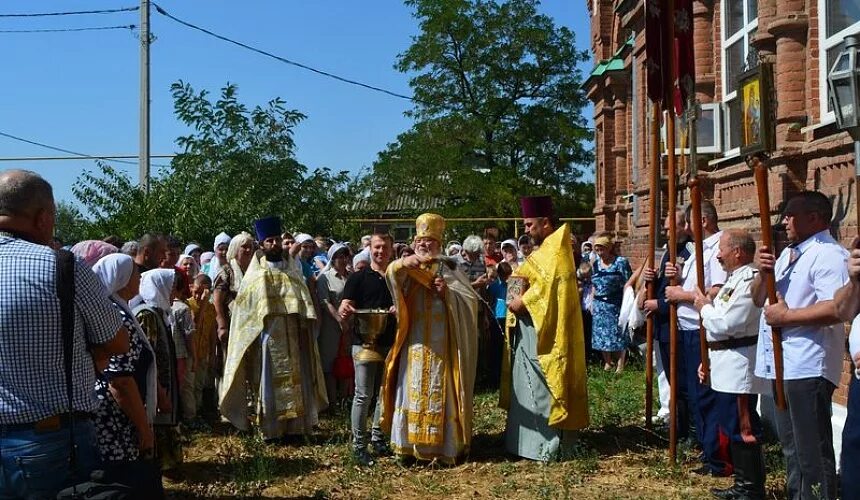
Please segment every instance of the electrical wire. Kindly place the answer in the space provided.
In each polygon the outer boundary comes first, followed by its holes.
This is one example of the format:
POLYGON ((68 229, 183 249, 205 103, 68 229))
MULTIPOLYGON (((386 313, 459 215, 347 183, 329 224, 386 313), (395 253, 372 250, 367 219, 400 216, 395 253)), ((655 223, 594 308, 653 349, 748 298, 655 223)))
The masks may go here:
POLYGON ((166 11, 159 5, 153 2, 152 4, 158 13, 180 24, 226 42, 243 48, 287 64, 345 83, 361 87, 370 90, 383 93, 393 97, 428 105, 432 104, 407 95, 388 90, 383 88, 367 84, 347 78, 322 70, 285 58, 272 53, 223 36, 201 27, 180 19, 172 15, 166 11))
MULTIPOLYGON (((51 150, 65 153, 80 157, 84 159, 101 160, 132 165, 137 165, 140 163, 136 162, 93 156, 78 152, 39 142, 24 138, 0 131, 0 136, 17 141, 33 145, 51 150)), ((150 165, 163 168, 167 165, 155 164, 150 165)))
POLYGON ((37 17, 62 16, 95 14, 104 14, 124 12, 130 12, 139 10, 140 6, 132 6, 128 7, 111 9, 77 11, 56 12, 38 13, 22 13, 0 14, 0 18, 14 18, 37 17))
MULTIPOLYGON (((385 94, 394 97, 429 106, 447 108, 453 108, 451 105, 435 103, 354 80, 306 65, 232 39, 178 18, 169 13, 155 2, 151 2, 157 13, 181 25, 199 31, 215 38, 287 64, 345 83, 385 94)), ((593 128, 581 126, 574 126, 579 130, 593 131, 593 128)))
POLYGON ((12 30, 0 30, 0 34, 10 34, 33 33, 48 33, 71 32, 98 31, 115 30, 124 29, 133 30, 137 28, 137 26, 133 24, 129 25, 123 25, 109 26, 93 27, 71 28, 45 29, 34 29, 12 30))

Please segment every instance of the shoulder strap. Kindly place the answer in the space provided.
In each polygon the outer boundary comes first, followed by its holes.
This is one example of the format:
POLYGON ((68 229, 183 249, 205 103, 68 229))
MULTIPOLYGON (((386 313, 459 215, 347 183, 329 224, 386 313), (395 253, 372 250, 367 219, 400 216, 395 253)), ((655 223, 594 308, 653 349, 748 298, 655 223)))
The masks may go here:
POLYGON ((56 281, 57 293, 60 303, 62 337, 63 341, 63 351, 66 380, 70 439, 70 458, 71 468, 75 467, 73 388, 72 382, 73 364, 73 348, 74 334, 75 258, 71 252, 62 249, 56 251, 56 281))

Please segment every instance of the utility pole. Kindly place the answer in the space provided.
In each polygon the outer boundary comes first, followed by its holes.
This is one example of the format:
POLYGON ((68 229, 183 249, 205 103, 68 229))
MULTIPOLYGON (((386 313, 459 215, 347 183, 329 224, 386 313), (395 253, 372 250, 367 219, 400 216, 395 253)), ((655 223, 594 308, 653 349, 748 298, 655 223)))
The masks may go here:
POLYGON ((148 193, 149 189, 150 167, 150 77, 149 73, 150 65, 150 0, 141 0, 140 11, 141 16, 140 22, 140 115, 139 132, 140 136, 139 169, 139 187, 148 193))

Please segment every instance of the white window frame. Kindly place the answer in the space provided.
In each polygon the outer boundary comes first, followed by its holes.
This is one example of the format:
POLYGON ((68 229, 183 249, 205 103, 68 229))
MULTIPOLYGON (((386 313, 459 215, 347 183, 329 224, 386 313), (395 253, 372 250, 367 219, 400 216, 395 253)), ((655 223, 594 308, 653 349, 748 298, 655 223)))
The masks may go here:
MULTIPOLYGON (((724 134, 722 145, 727 148, 731 145, 730 134, 732 129, 731 118, 728 102, 738 97, 736 89, 730 93, 726 93, 727 86, 727 49, 736 42, 743 39, 747 42, 742 44, 744 51, 742 64, 745 64, 749 54, 749 34, 758 28, 758 19, 756 11, 756 18, 746 24, 728 39, 726 38, 727 22, 727 5, 726 0, 721 0, 720 12, 721 18, 721 61, 722 105, 723 127, 724 134)), ((740 146, 722 152, 725 157, 736 156, 740 154, 740 146)), ((749 18, 748 6, 749 0, 741 0, 745 19, 749 18)), ((739 69, 743 71, 743 66, 739 69)))
MULTIPOLYGON (((723 150, 723 143, 724 137, 722 129, 723 113, 724 112, 721 103, 706 103, 699 105, 702 111, 709 110, 713 112, 714 128, 714 146, 707 146, 697 145, 697 154, 704 155, 715 155, 720 154, 723 150)), ((666 156, 667 132, 666 122, 668 121, 668 113, 664 112, 660 131, 661 145, 661 154, 666 156)), ((687 147, 682 150, 676 138, 675 151, 676 155, 690 155, 689 138, 688 139, 687 147)), ((681 118, 675 115, 676 129, 676 134, 678 133, 678 129, 681 125, 681 118)))
POLYGON ((827 76, 830 70, 827 66, 827 51, 842 42, 847 35, 851 34, 860 29, 860 21, 853 24, 829 37, 826 36, 826 28, 827 0, 818 0, 819 65, 819 95, 820 113, 819 124, 827 124, 835 122, 835 116, 832 110, 828 110, 828 97, 829 91, 827 83, 827 76))

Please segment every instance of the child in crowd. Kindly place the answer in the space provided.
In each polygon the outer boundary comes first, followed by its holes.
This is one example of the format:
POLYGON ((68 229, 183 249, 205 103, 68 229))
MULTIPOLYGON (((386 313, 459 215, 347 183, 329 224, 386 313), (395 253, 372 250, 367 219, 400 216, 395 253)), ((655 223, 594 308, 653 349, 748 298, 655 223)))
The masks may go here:
POLYGON ((495 317, 502 331, 504 331, 505 323, 507 312, 506 300, 507 296, 507 282, 512 273, 512 267, 508 262, 504 261, 498 264, 495 268, 496 277, 488 286, 491 298, 495 299, 495 317))
POLYGON ((176 277, 174 283, 172 309, 175 320, 175 326, 172 333, 175 346, 175 353, 177 360, 177 371, 180 389, 181 417, 187 421, 194 419, 196 415, 193 394, 194 367, 193 360, 189 355, 189 344, 195 330, 195 323, 191 310, 186 302, 191 296, 190 286, 188 275, 180 268, 176 268, 176 277))
POLYGON ((214 392, 214 374, 212 370, 215 352, 215 341, 217 333, 216 311, 209 299, 212 282, 210 277, 204 274, 198 274, 193 280, 191 288, 191 297, 187 302, 194 319, 195 330, 190 343, 190 356, 193 361, 195 375, 193 385, 193 392, 195 409, 198 413, 208 409, 214 412, 216 402, 214 392))

